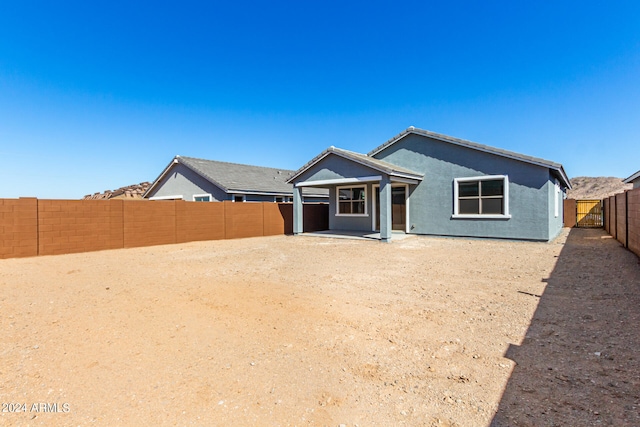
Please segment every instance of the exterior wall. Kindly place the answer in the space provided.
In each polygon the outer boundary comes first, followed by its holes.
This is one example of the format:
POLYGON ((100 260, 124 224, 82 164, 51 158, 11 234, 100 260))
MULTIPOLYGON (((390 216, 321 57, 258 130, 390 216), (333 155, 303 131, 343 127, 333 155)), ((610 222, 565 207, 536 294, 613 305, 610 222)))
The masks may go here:
POLYGON ((228 200, 229 198, 225 192, 188 168, 181 164, 174 164, 169 172, 155 187, 152 192, 149 193, 148 197, 160 197, 181 195, 184 201, 193 201, 193 194, 211 194, 213 201, 219 201, 228 200))
POLYGON ((640 177, 632 181, 633 185, 633 189, 640 188, 640 177))
POLYGON ((560 189, 560 191, 556 191, 556 179, 549 171, 549 179, 548 184, 549 192, 548 203, 549 207, 548 216, 548 240, 553 240, 560 234, 563 224, 564 192, 560 189), (556 207, 557 209, 557 216, 556 213, 556 207))
POLYGON ((337 186, 330 187, 329 208, 329 230, 344 230, 367 231, 372 231, 372 224, 373 204, 374 202, 372 189, 373 185, 372 183, 361 184, 362 185, 366 185, 366 207, 367 215, 354 217, 346 216, 336 216, 337 210, 336 198, 337 186))
MULTIPOLYGON (((551 227, 549 217, 549 212, 553 213, 554 206, 550 206, 550 195, 554 188, 548 169, 534 165, 447 143, 415 134, 411 134, 374 156, 377 158, 425 174, 424 180, 410 190, 410 225, 413 233, 421 234, 521 239, 547 241, 555 236, 550 235, 551 227), (509 203, 510 219, 453 219, 453 194, 454 178, 480 176, 485 175, 509 175, 509 203)), ((561 216, 553 221, 553 231, 557 228, 562 220, 561 216)))

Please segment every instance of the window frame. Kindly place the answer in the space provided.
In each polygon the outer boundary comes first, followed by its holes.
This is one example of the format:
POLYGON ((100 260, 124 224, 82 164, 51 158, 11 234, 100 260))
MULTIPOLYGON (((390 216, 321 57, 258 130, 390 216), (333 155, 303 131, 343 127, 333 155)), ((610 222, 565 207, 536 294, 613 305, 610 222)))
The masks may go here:
MULTIPOLYGON (((452 218, 459 219, 510 219, 511 217, 509 207, 509 184, 508 175, 488 175, 484 176, 466 177, 458 178, 454 178, 454 195, 453 206, 454 210, 452 218), (503 193, 502 197, 503 201, 503 214, 484 214, 480 213, 476 214, 463 214, 459 213, 459 184, 461 183, 487 181, 495 181, 498 180, 503 180, 503 193)), ((482 196, 480 193, 478 197, 481 204, 482 196)))
MULTIPOLYGON (((337 186, 335 198, 336 202, 336 211, 335 216, 346 217, 369 217, 368 208, 368 197, 367 184, 362 185, 353 185, 337 186), (364 213, 340 213, 340 190, 344 189, 363 189, 364 195, 364 200, 363 198, 364 206, 364 213)), ((348 199, 352 202, 356 199, 348 199)))
POLYGON ((196 202, 211 202, 213 199, 211 194, 209 193, 205 193, 203 194, 194 194, 192 197, 192 201, 196 202), (199 197, 207 197, 210 199, 208 200, 201 200, 199 201, 195 199, 199 197))

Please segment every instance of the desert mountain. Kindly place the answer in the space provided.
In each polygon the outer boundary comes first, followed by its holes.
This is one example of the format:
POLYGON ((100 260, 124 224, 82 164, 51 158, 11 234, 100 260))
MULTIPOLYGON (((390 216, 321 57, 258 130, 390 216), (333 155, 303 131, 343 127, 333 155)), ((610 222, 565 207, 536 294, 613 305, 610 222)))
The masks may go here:
POLYGON ((576 177, 570 179, 573 189, 567 192, 567 198, 576 199, 602 199, 618 193, 621 193, 632 188, 632 184, 625 184, 622 182, 622 178, 610 177, 576 177))

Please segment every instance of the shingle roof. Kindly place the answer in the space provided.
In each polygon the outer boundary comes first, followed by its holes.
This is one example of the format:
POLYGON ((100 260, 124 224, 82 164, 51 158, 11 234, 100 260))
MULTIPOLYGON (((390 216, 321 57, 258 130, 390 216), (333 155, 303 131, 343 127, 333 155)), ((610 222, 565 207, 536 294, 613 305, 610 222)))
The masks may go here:
MULTIPOLYGON (((293 194, 293 187, 285 181, 292 176, 294 171, 290 170, 248 165, 180 156, 176 156, 172 162, 154 182, 147 193, 154 187, 175 163, 180 163, 198 174, 227 193, 256 193, 279 194, 293 194)), ((309 195, 328 195, 327 191, 305 189, 302 194, 309 195)))
POLYGON ((367 156, 374 156, 403 138, 410 134, 415 134, 420 135, 461 146, 513 159, 546 167, 555 171, 559 177, 563 182, 564 186, 570 189, 571 185, 562 165, 551 161, 526 155, 473 142, 417 128, 412 126, 405 130, 369 152, 367 156))
POLYGON ((289 178, 288 182, 291 182, 305 171, 328 155, 333 153, 337 155, 357 162, 374 169, 393 176, 403 176, 409 178, 422 179, 424 175, 416 172, 369 156, 364 154, 338 148, 331 146, 308 162, 297 171, 289 178))

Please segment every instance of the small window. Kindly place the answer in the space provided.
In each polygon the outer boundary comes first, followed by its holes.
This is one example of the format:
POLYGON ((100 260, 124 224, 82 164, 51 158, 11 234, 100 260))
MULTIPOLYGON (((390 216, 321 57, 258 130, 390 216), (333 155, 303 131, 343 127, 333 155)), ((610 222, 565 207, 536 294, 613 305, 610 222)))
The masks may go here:
POLYGON ((366 186, 360 186, 356 187, 337 187, 337 200, 338 210, 337 215, 355 215, 364 216, 367 214, 366 203, 366 186))
POLYGON ((286 201, 286 198, 282 196, 275 196, 274 198, 274 202, 278 203, 282 203, 286 201))
POLYGON ((233 202, 245 202, 246 200, 246 196, 244 195, 233 195, 233 202))
POLYGON ((211 200, 211 195, 209 194, 196 194, 198 195, 193 195, 193 201, 198 202, 210 202, 211 200))
POLYGON ((454 205, 454 218, 470 218, 474 217, 483 218, 509 218, 508 197, 508 177, 505 175, 493 176, 466 178, 456 178, 454 181, 454 192, 455 196, 454 205))

